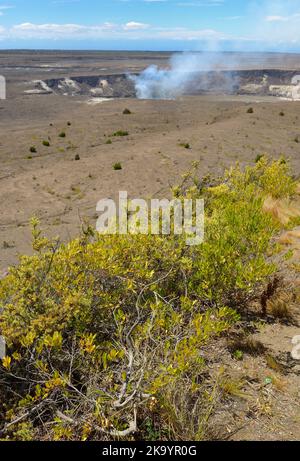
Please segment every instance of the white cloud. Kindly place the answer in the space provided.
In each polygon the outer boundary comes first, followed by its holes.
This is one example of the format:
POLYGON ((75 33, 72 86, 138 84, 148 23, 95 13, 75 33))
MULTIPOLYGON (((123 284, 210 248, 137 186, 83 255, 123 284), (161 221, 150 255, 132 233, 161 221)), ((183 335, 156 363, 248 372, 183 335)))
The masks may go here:
POLYGON ((0 5, 0 16, 3 16, 4 14, 4 12, 2 11, 8 10, 15 7, 11 6, 12 5, 0 5))
POLYGON ((275 16, 267 16, 266 19, 267 22, 283 22, 288 21, 288 18, 283 16, 279 16, 273 15, 275 16))
POLYGON ((260 41, 262 44, 262 50, 266 48, 271 49, 288 49, 290 44, 295 44, 300 43, 300 5, 299 0, 263 0, 260 2, 253 2, 249 7, 248 16, 252 18, 251 23, 253 27, 248 34, 248 38, 254 41, 260 41))
POLYGON ((18 24, 10 28, 0 30, 1 36, 5 36, 8 39, 33 39, 37 40, 42 39, 52 40, 65 39, 70 40, 97 39, 135 39, 144 39, 148 40, 155 39, 184 40, 222 40, 230 37, 221 32, 211 29, 201 29, 191 30, 183 27, 175 28, 160 28, 134 21, 131 21, 125 24, 104 23, 102 24, 89 26, 77 24, 58 24, 54 23, 36 24, 29 22, 18 24))
POLYGON ((130 31, 131 30, 144 30, 149 28, 150 26, 147 24, 142 23, 138 22, 131 21, 124 25, 124 30, 130 31))
MULTIPOLYGON (((118 24, 109 22, 92 25, 75 24, 71 23, 67 24, 50 23, 38 24, 31 22, 26 22, 6 28, 0 27, 0 40, 10 39, 21 40, 70 40, 74 41, 85 40, 153 40, 186 41, 205 42, 214 44, 226 40, 237 42, 239 47, 241 42, 246 42, 260 43, 262 50, 266 48, 276 48, 277 44, 300 43, 300 6, 298 0, 262 0, 260 4, 252 3, 248 13, 252 20, 252 27, 242 38, 236 34, 229 34, 213 28, 163 27, 159 27, 134 20, 118 24)), ((181 5, 204 4, 216 5, 222 3, 222 0, 188 0, 181 5)), ((226 16, 218 19, 234 21, 241 19, 241 16, 226 16)), ((9 7, 8 5, 0 7, 0 14, 9 7)), ((69 2, 77 0, 51 0, 62 2, 69 2)), ((140 0, 150 3, 157 0, 140 0)), ((173 0, 173 4, 179 4, 179 0, 173 0)))

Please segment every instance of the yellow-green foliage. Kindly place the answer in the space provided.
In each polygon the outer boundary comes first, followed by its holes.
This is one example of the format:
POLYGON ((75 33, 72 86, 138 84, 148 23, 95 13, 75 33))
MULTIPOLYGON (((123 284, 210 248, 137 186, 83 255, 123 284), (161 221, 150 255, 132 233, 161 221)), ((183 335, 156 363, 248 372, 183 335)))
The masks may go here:
POLYGON ((0 369, 1 384, 0 391, 6 400, 6 407, 1 410, 7 422, 2 429, 2 435, 9 438, 48 437, 55 439, 112 439, 122 437, 132 438, 136 428, 145 438, 149 438, 149 422, 153 418, 160 423, 154 432, 161 438, 203 438, 204 425, 212 408, 211 383, 203 383, 205 364, 203 348, 215 337, 228 330, 239 318, 237 310, 243 308, 243 302, 275 268, 266 261, 265 255, 270 249, 270 242, 277 229, 275 222, 262 211, 263 198, 270 193, 285 195, 293 192, 292 181, 287 175, 286 164, 281 162, 268 163, 265 159, 243 173, 237 166, 211 187, 208 179, 200 184, 192 172, 175 192, 178 197, 204 197, 206 202, 206 238, 202 246, 186 247, 184 236, 97 236, 88 228, 84 235, 66 245, 48 241, 41 236, 37 221, 33 220, 33 246, 36 252, 35 257, 22 256, 19 266, 10 269, 10 274, 0 283, 0 329, 7 342, 8 352, 0 369), (278 191, 276 171, 285 182, 278 191), (196 414, 190 415, 191 406, 198 409, 196 414))
POLYGON ((227 174, 228 179, 238 187, 240 188, 249 186, 251 184, 256 188, 260 188, 263 194, 270 195, 274 198, 284 198, 293 196, 296 192, 297 184, 291 175, 291 171, 289 163, 283 158, 272 162, 266 157, 263 155, 254 167, 246 167, 245 171, 240 171, 239 167, 231 169, 227 174))

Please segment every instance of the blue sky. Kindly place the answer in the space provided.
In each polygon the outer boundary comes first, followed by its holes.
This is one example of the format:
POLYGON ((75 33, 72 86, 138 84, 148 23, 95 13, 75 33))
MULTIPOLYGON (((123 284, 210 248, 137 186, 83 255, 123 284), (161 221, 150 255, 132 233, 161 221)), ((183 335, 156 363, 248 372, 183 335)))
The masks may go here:
POLYGON ((300 51, 300 0, 81 0, 13 0, 5 2, 0 0, 0 48, 101 49, 162 50, 221 50, 300 51))

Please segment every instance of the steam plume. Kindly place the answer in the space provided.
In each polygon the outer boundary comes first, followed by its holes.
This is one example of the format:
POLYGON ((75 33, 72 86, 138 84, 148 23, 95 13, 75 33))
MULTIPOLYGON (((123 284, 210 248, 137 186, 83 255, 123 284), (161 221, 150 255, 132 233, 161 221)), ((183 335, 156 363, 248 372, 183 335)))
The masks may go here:
MULTIPOLYGON (((130 79, 134 81, 137 97, 140 99, 174 99, 184 94, 196 85, 198 89, 207 90, 210 86, 212 76, 207 73, 210 71, 217 71, 224 67, 224 56, 220 53, 201 53, 197 54, 188 53, 176 54, 170 59, 169 69, 161 69, 153 65, 144 70, 139 76, 130 76, 130 79), (200 72, 202 77, 199 79, 200 72)), ((222 87, 227 89, 234 84, 228 80, 221 83, 222 87)))

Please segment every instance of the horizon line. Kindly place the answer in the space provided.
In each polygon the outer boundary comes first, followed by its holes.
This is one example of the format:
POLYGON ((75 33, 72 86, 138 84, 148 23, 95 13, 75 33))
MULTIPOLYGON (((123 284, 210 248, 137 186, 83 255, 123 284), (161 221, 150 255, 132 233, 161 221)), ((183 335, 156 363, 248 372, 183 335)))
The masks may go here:
POLYGON ((83 49, 53 48, 0 48, 0 53, 3 52, 66 52, 70 53, 75 52, 105 53, 157 53, 172 54, 176 53, 185 54, 200 54, 204 53, 217 54, 282 54, 280 55, 291 54, 300 55, 300 51, 248 51, 226 50, 215 51, 207 50, 194 51, 190 50, 164 50, 138 49, 134 50, 130 49, 87 49, 89 48, 83 49))

